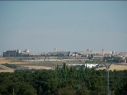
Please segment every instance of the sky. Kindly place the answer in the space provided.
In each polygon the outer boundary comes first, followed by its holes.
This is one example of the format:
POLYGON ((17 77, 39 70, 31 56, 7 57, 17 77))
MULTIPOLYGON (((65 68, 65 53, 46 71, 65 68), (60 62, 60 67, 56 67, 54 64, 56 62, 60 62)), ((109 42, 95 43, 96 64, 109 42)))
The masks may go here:
POLYGON ((94 50, 99 52, 102 48, 106 51, 110 51, 114 50, 120 52, 127 52, 127 1, 0 1, 0 56, 4 52, 8 50, 13 50, 18 49, 23 50, 28 49, 32 52, 50 52, 54 50, 55 47, 59 51, 86 51, 86 49, 94 50))

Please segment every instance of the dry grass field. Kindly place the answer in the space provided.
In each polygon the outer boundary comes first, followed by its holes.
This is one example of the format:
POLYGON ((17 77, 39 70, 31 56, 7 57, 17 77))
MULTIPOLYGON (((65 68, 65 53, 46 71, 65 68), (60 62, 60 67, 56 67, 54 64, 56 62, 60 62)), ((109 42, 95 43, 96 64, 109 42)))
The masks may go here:
MULTIPOLYGON (((36 69, 53 69, 57 64, 61 65, 64 63, 62 62, 58 61, 60 62, 46 61, 47 62, 41 61, 36 62, 38 61, 34 62, 36 61, 32 62, 30 62, 24 61, 24 62, 19 60, 19 58, 7 58, 5 59, 0 59, 0 64, 5 64, 5 63, 18 65, 23 67, 27 67, 31 69, 33 68, 36 69)), ((127 65, 114 65, 114 64, 110 66, 110 70, 115 70, 113 69, 118 70, 127 70, 127 65)), ((10 69, 6 70, 1 69, 0 72, 14 72, 13 68, 11 71, 10 69)), ((99 68, 96 70, 102 70, 106 68, 104 67, 103 68, 99 68)))
MULTIPOLYGON (((50 62, 46 61, 48 62, 38 61, 39 62, 35 61, 37 62, 33 61, 34 62, 20 61, 16 59, 18 58, 14 59, 16 58, 8 58, 0 60, 0 64, 6 64, 4 63, 13 64, 23 67, 28 67, 30 69, 48 69, 46 70, 51 69, 52 69, 56 66, 57 63, 60 64, 58 63, 62 64, 62 62, 50 62), (52 67, 53 67, 53 68, 52 68, 52 67)), ((11 70, 9 69, 3 70, 5 69, 0 69, 0 72, 14 72, 14 71, 12 68, 11 70)))
POLYGON ((9 63, 12 61, 8 60, 3 59, 5 60, 0 60, 0 64, 9 63))
MULTIPOLYGON (((127 65, 114 65, 114 64, 110 66, 109 70, 127 70, 127 65)), ((96 70, 102 70, 107 68, 104 67, 103 68, 99 68, 96 70)))
POLYGON ((12 69, 8 69, 4 70, 0 70, 0 72, 14 72, 14 70, 12 69))

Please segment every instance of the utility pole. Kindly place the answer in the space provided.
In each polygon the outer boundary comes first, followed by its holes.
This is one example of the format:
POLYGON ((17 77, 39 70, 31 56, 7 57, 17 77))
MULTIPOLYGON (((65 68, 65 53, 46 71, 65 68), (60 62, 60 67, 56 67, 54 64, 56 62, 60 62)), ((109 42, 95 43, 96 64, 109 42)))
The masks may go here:
POLYGON ((14 87, 13 89, 13 95, 14 95, 14 87))
MULTIPOLYGON (((105 67, 106 67, 106 71, 107 75, 106 74, 107 80, 106 78, 107 82, 107 86, 106 84, 107 89, 106 93, 108 94, 105 95, 110 95, 109 82, 109 69, 112 63, 104 63, 105 67)), ((106 61, 106 60, 105 59, 105 61, 106 61)))

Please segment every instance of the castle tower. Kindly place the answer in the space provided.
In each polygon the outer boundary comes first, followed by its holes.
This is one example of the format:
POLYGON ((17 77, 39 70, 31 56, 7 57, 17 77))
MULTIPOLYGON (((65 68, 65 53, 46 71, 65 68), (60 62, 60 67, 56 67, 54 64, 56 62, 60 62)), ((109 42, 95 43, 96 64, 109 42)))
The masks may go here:
POLYGON ((104 51, 104 49, 102 49, 102 54, 104 51))
POLYGON ((102 54, 104 54, 104 49, 102 49, 102 54))
POLYGON ((54 48, 54 52, 57 52, 57 48, 54 48))
POLYGON ((115 50, 111 52, 113 53, 111 54, 115 54, 115 50))
POLYGON ((90 49, 87 49, 87 52, 90 52, 90 49))

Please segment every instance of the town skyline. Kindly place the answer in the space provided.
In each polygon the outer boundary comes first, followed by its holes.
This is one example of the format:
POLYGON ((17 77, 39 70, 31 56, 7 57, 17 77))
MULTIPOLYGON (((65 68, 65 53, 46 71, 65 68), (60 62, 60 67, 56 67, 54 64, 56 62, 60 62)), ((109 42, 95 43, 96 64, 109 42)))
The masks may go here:
POLYGON ((93 51, 89 49, 86 49, 86 51, 58 51, 57 48, 54 48, 54 51, 44 52, 35 52, 28 50, 30 49, 20 50, 21 49, 13 50, 6 50, 6 53, 4 50, 3 55, 3 57, 19 56, 47 56, 45 55, 49 56, 47 55, 54 56, 79 56, 80 57, 85 55, 86 56, 93 54, 91 55, 98 55, 96 56, 101 55, 102 57, 105 56, 110 56, 110 57, 115 55, 116 56, 118 57, 118 55, 124 55, 124 57, 127 56, 127 52, 118 52, 114 50, 115 51, 108 51, 103 49, 98 51, 93 51))

